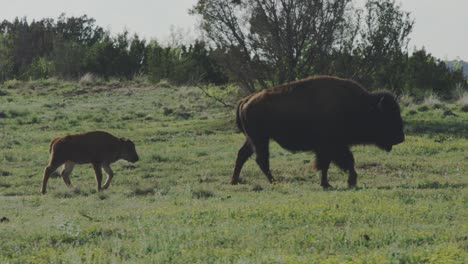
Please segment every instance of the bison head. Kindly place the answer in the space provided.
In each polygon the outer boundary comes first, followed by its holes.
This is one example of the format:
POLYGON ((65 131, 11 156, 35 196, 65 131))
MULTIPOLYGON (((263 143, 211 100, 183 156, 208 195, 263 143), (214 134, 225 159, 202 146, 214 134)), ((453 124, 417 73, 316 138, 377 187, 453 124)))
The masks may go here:
POLYGON ((120 140, 122 148, 121 151, 121 158, 133 163, 137 162, 139 159, 134 143, 130 140, 129 139, 121 138, 120 140))
POLYGON ((387 92, 381 92, 374 94, 377 103, 374 110, 376 113, 376 124, 375 122, 377 132, 376 139, 376 145, 381 148, 388 152, 392 150, 392 146, 400 143, 404 141, 403 122, 401 117, 400 110, 399 106, 393 95, 387 92))

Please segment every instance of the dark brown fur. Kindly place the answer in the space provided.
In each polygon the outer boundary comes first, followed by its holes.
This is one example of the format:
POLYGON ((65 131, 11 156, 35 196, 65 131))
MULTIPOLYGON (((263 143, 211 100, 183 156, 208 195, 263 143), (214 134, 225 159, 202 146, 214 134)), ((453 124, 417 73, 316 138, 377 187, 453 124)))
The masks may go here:
POLYGON ((69 177, 75 164, 92 164, 95 171, 98 191, 108 188, 113 176, 110 164, 120 159, 124 159, 131 162, 138 162, 138 156, 136 152, 134 143, 130 140, 123 138, 118 138, 106 132, 100 131, 91 131, 86 133, 71 135, 54 139, 50 144, 50 158, 48 166, 45 168, 41 190, 42 194, 46 193, 47 182, 51 174, 59 167, 64 165, 61 175, 66 185, 72 189, 72 186, 69 177), (101 189, 102 175, 102 167, 108 175, 107 180, 101 189))
POLYGON ((325 188, 331 187, 327 179, 329 164, 333 161, 342 169, 349 172, 348 185, 356 186, 357 175, 354 169, 354 159, 349 147, 356 144, 373 144, 390 152, 392 146, 404 141, 403 127, 399 107, 393 95, 387 92, 370 93, 357 83, 350 80, 326 76, 322 77, 310 78, 257 92, 241 100, 238 106, 236 114, 236 124, 246 137, 246 141, 239 151, 231 181, 232 184, 237 184, 242 166, 255 151, 257 163, 270 182, 274 181, 269 168, 269 140, 273 139, 284 148, 293 151, 316 151, 316 168, 322 171, 321 185, 325 188))

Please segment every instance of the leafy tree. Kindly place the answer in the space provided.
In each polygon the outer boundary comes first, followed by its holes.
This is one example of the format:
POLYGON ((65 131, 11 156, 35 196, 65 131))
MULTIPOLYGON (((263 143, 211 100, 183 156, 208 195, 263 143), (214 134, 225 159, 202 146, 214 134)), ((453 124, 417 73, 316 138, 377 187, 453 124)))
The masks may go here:
POLYGON ((146 51, 147 62, 146 67, 146 72, 149 76, 150 80, 155 81, 153 82, 158 82, 163 79, 167 79, 169 77, 169 73, 173 71, 174 59, 174 55, 175 51, 172 51, 171 48, 165 48, 160 45, 157 41, 151 41, 148 45, 146 51))
POLYGON ((85 60, 85 68, 86 72, 91 72, 95 74, 99 75, 105 78, 111 77, 113 73, 113 61, 116 56, 118 56, 118 52, 114 47, 114 40, 107 33, 102 40, 93 44, 89 49, 87 49, 85 60))
POLYGON ((53 37, 54 33, 53 29, 54 25, 52 19, 43 19, 39 21, 33 21, 29 24, 26 18, 19 19, 17 18, 12 22, 5 20, 0 24, 0 33, 10 40, 6 42, 9 51, 12 64, 12 68, 11 70, 13 77, 24 78, 28 74, 22 74, 27 71, 28 65, 32 63, 35 58, 47 56, 51 51, 53 47, 53 37))
POLYGON ((216 62, 214 54, 216 51, 208 48, 205 42, 201 41, 197 41, 192 45, 190 45, 188 53, 191 61, 193 61, 192 66, 194 68, 200 69, 201 81, 208 83, 218 84, 225 84, 228 80, 227 76, 224 73, 220 65, 216 62))
POLYGON ((162 47, 157 41, 153 41, 147 46, 146 59, 146 65, 145 70, 152 81, 158 82, 163 79, 167 79, 175 84, 186 84, 196 82, 208 82, 218 84, 226 83, 228 80, 215 60, 213 55, 214 51, 207 48, 205 42, 198 41, 188 46, 181 44, 177 47, 162 47))
POLYGON ((241 0, 228 2, 220 0, 199 0, 190 13, 201 16, 201 26, 206 35, 217 48, 223 51, 220 55, 223 65, 234 79, 238 81, 249 91, 253 91, 258 83, 262 87, 274 85, 317 74, 329 74, 358 79, 372 86, 387 87, 394 89, 402 85, 408 37, 413 25, 408 13, 400 10, 393 0, 368 0, 364 12, 354 8, 351 0, 241 0))
POLYGON ((56 38, 54 42, 54 48, 50 56, 52 61, 53 69, 52 71, 55 76, 67 79, 76 79, 80 77, 84 72, 84 58, 86 53, 86 49, 80 44, 76 42, 71 40, 67 40, 60 38, 56 38))
POLYGON ((146 41, 144 40, 140 40, 138 36, 138 35, 135 34, 132 39, 131 42, 129 52, 129 61, 130 59, 129 69, 130 77, 134 77, 137 74, 142 73, 144 65, 146 61, 146 55, 145 57, 146 49, 146 41))
POLYGON ((183 45, 180 48, 180 55, 175 60, 175 66, 173 71, 168 78, 177 84, 184 84, 198 82, 220 84, 227 82, 227 77, 223 74, 221 69, 211 55, 212 50, 206 48, 205 42, 199 41, 195 42, 187 47, 183 45))
POLYGON ((57 23, 52 19, 47 18, 29 23, 25 17, 21 19, 17 18, 12 22, 5 20, 0 24, 0 31, 5 39, 3 51, 8 50, 10 77, 15 77, 24 79, 35 78, 41 78, 47 76, 51 71, 58 76, 63 77, 75 77, 81 73, 81 66, 80 57, 83 58, 83 46, 89 46, 95 43, 101 39, 103 35, 103 29, 95 25, 95 20, 86 16, 76 17, 67 17, 63 14, 58 18, 57 23))
POLYGON ((24 80, 31 79, 35 79, 48 78, 51 71, 51 62, 47 59, 44 57, 35 57, 31 63, 24 67, 24 69, 21 74, 20 78, 24 80))
POLYGON ((219 49, 224 50, 225 57, 224 64, 234 77, 243 84, 246 90, 253 91, 257 82, 261 87, 286 82, 309 75, 317 69, 318 62, 330 54, 343 39, 350 36, 344 33, 352 26, 347 18, 349 13, 352 9, 350 0, 254 0, 234 1, 210 0, 199 0, 190 13, 202 16, 202 28, 208 37, 219 49))
POLYGON ((405 66, 407 55, 407 46, 409 41, 408 37, 412 30, 414 22, 410 17, 409 12, 402 11, 398 5, 396 5, 394 0, 368 0, 365 5, 365 11, 364 26, 360 31, 360 40, 358 44, 356 53, 362 58, 362 63, 358 73, 355 74, 356 78, 371 87, 384 87, 395 91, 400 92, 404 84, 404 78, 405 66))
POLYGON ((104 30, 100 27, 96 25, 94 18, 89 18, 86 14, 79 17, 66 17, 65 13, 62 13, 57 20, 55 28, 55 32, 59 35, 59 37, 67 41, 71 41, 88 46, 91 46, 97 42, 103 39, 105 34, 104 30))
POLYGON ((444 62, 435 58, 423 49, 414 51, 412 55, 408 60, 406 74, 405 78, 406 82, 405 86, 407 91, 413 94, 435 93, 439 96, 447 99, 451 97, 454 90, 457 86, 461 86, 463 88, 468 89, 468 85, 461 69, 449 69, 444 62))
POLYGON ((123 77, 129 79, 131 78, 131 71, 130 67, 131 67, 130 63, 129 50, 130 42, 128 38, 128 32, 124 31, 123 33, 117 35, 117 37, 113 40, 113 44, 112 48, 115 55, 110 58, 112 62, 111 64, 112 66, 110 71, 110 75, 114 76, 123 77))
POLYGON ((8 44, 9 39, 0 34, 0 82, 2 82, 11 78, 12 77, 13 65, 10 48, 8 47, 12 46, 8 44))

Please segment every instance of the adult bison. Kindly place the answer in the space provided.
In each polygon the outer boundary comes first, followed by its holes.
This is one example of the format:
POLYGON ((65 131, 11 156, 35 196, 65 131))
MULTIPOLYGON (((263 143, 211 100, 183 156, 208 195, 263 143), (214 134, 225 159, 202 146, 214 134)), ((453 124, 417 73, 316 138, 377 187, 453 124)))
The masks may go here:
POLYGON ((72 187, 69 177, 70 176, 75 164, 84 164, 91 163, 95 171, 97 186, 97 190, 107 189, 113 177, 113 172, 110 167, 110 164, 120 159, 123 159, 133 163, 139 160, 134 143, 130 140, 123 138, 118 138, 106 132, 100 131, 89 132, 61 137, 54 139, 50 144, 50 158, 49 163, 44 172, 41 192, 45 195, 47 183, 51 173, 63 164, 64 166, 61 175, 65 183, 68 187, 72 187), (102 167, 106 171, 108 177, 103 187, 101 187, 102 177, 102 167))
POLYGON ((258 165, 270 182, 274 181, 269 166, 269 140, 273 139, 284 148, 293 151, 314 151, 316 155, 316 168, 321 171, 321 186, 325 188, 331 187, 327 178, 327 173, 330 163, 334 162, 342 169, 349 172, 348 183, 350 187, 355 186, 357 181, 357 175, 354 168, 354 158, 349 146, 359 144, 373 144, 387 151, 391 151, 392 146, 404 141, 403 126, 399 106, 393 95, 387 92, 381 92, 369 93, 359 84, 351 80, 325 76, 305 79, 257 92, 241 100, 237 108, 237 126, 246 136, 245 142, 239 151, 230 184, 237 184, 242 167, 248 158, 255 152, 258 165))

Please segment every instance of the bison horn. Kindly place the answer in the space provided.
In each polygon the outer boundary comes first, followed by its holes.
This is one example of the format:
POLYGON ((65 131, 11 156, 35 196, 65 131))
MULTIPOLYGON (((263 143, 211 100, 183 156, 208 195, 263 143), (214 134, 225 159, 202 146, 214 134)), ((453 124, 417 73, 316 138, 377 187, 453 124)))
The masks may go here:
POLYGON ((383 108, 385 96, 381 96, 381 97, 378 104, 377 105, 378 108, 381 112, 383 109, 383 108))
POLYGON ((374 105, 373 103, 371 106, 371 111, 374 112, 381 112, 383 110, 383 106, 384 96, 380 96, 379 98, 376 98, 378 101, 379 102, 374 105))

